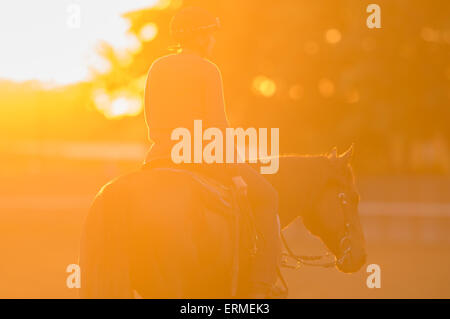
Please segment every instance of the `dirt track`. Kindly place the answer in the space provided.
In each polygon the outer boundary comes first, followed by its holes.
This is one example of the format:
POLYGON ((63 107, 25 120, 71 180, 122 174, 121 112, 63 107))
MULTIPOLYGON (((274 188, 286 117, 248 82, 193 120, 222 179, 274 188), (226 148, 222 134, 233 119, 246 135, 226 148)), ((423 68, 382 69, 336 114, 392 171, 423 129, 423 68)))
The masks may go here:
MULTIPOLYGON (((77 296, 76 290, 66 288, 66 265, 77 262, 78 242, 83 219, 96 190, 112 176, 131 169, 134 165, 116 166, 73 164, 69 174, 51 163, 39 167, 28 166, 24 172, 22 162, 16 169, 2 171, 0 207, 0 249, 2 253, 0 265, 0 298, 73 298, 77 296)), ((398 218, 363 216, 363 227, 369 231, 367 241, 369 257, 368 262, 381 265, 381 289, 369 289, 366 285, 367 274, 364 269, 353 275, 343 274, 334 269, 305 268, 297 272, 290 270, 285 271, 290 287, 290 298, 446 298, 450 298, 450 223, 448 217, 425 218, 409 217, 398 218)), ((303 231, 300 225, 295 225, 286 235, 296 243, 293 248, 309 253, 314 253, 323 249, 322 245, 303 231)))

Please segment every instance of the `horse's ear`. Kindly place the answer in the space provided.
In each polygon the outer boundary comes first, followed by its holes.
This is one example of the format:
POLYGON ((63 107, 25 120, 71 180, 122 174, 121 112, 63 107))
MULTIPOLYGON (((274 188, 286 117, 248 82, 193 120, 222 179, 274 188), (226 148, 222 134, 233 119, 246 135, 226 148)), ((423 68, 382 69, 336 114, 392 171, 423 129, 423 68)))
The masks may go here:
POLYGON ((353 144, 349 147, 350 148, 338 157, 347 163, 350 163, 352 159, 353 155, 354 145, 355 144, 353 144))
POLYGON ((332 159, 336 159, 337 157, 337 148, 335 147, 332 148, 334 149, 330 150, 332 151, 328 153, 328 158, 332 159))

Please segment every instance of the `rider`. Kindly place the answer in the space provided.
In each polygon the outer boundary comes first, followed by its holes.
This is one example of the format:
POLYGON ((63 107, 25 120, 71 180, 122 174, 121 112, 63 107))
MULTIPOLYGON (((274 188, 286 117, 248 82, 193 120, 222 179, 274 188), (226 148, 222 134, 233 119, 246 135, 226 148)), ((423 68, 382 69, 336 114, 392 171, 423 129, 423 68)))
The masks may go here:
MULTIPOLYGON (((219 27, 219 21, 207 11, 196 7, 187 7, 176 14, 171 21, 171 33, 180 46, 179 52, 160 58, 153 63, 149 71, 145 92, 145 117, 149 132, 149 138, 154 142, 146 158, 146 164, 153 162, 170 159, 172 146, 171 133, 173 129, 180 127, 191 129, 192 133, 194 120, 202 120, 203 128, 214 127, 224 131, 229 126, 226 118, 221 74, 217 66, 208 60, 215 42, 214 33, 219 27)), ((279 225, 277 216, 278 198, 275 189, 256 171, 246 164, 214 164, 188 164, 194 169, 202 168, 202 172, 209 176, 225 182, 230 182, 232 176, 241 176, 248 188, 247 196, 251 206, 257 230, 264 238, 263 243, 259 248, 251 268, 251 297, 267 297, 276 280, 280 251, 279 225)))

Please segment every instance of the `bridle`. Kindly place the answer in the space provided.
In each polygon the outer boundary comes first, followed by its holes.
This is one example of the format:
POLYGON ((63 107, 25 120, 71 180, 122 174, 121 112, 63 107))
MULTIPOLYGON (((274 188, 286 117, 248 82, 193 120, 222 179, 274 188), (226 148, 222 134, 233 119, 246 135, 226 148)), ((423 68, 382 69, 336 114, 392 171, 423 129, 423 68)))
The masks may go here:
MULTIPOLYGON (((347 200, 347 196, 345 192, 340 192, 338 195, 339 202, 344 216, 344 231, 343 235, 339 241, 339 250, 340 254, 339 258, 335 257, 333 261, 327 261, 330 257, 330 253, 328 252, 323 255, 298 255, 293 252, 288 243, 282 231, 280 231, 281 240, 286 249, 287 253, 282 253, 282 257, 281 268, 299 269, 303 266, 309 266, 329 268, 337 265, 341 265, 350 254, 351 253, 350 230, 351 224, 348 209, 349 211, 349 204, 347 200), (296 261, 295 265, 289 264, 289 259, 296 261)), ((288 286, 281 272, 280 268, 278 268, 278 275, 283 285, 284 289, 281 293, 286 297, 288 293, 288 286)))
POLYGON ((338 196, 340 204, 344 217, 344 233, 339 242, 339 250, 341 253, 339 258, 335 259, 335 261, 321 262, 312 262, 315 261, 320 261, 330 256, 330 252, 323 255, 298 255, 293 252, 288 243, 285 237, 282 232, 280 232, 282 241, 286 249, 287 253, 282 254, 284 258, 284 262, 282 262, 282 267, 294 269, 299 269, 302 265, 309 266, 324 267, 326 268, 335 266, 343 263, 343 262, 351 252, 350 233, 350 228, 351 226, 349 218, 348 209, 348 204, 345 192, 340 192, 338 196), (290 258, 296 261, 296 265, 294 266, 288 264, 287 259, 290 258))

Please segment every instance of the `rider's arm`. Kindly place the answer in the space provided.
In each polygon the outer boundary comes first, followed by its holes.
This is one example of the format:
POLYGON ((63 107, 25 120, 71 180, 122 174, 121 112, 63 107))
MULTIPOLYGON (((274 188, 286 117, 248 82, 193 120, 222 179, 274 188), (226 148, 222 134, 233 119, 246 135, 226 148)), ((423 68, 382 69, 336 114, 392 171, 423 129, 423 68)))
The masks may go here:
POLYGON ((170 136, 170 130, 166 129, 171 127, 170 114, 170 110, 165 108, 166 102, 165 97, 170 93, 166 83, 167 82, 165 73, 161 67, 160 59, 157 59, 152 65, 148 73, 144 95, 144 115, 148 130, 150 140, 154 142, 167 141, 170 136))
MULTIPOLYGON (((221 129, 225 139, 226 134, 225 129, 230 126, 226 114, 224 98, 222 77, 220 71, 216 65, 211 62, 208 71, 206 85, 206 105, 208 118, 211 121, 209 126, 221 129)), ((229 176, 234 177, 239 176, 239 166, 231 164, 226 166, 229 171, 229 176)), ((236 146, 235 148, 235 156, 238 156, 236 146)), ((238 185, 239 187, 244 185, 244 183, 238 185)))
POLYGON ((154 88, 153 73, 153 69, 155 64, 153 63, 148 73, 147 78, 146 85, 144 93, 144 116, 147 127, 149 131, 149 138, 152 139, 150 127, 153 127, 151 120, 150 113, 150 109, 151 101, 150 97, 152 96, 151 90, 154 88))
POLYGON ((206 98, 205 100, 207 116, 210 121, 210 126, 217 127, 223 129, 229 126, 228 120, 226 115, 224 98, 222 77, 220 71, 216 65, 212 63, 209 63, 209 67, 207 68, 206 81, 206 98))

